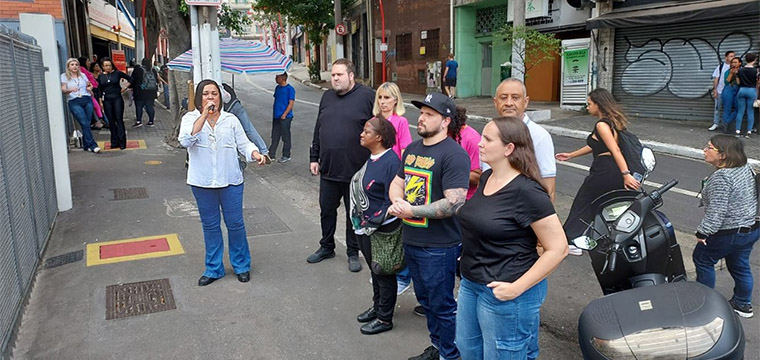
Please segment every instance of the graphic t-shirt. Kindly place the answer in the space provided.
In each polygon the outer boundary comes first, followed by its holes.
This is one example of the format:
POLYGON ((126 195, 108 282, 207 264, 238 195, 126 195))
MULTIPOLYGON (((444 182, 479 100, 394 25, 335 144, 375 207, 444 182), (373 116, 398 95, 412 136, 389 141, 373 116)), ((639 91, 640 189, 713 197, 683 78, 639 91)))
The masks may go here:
POLYGON ((461 223, 463 234, 463 250, 461 260, 461 275, 475 283, 486 284, 492 281, 514 282, 532 267, 539 258, 536 249, 537 237, 530 225, 534 222, 556 213, 548 195, 538 183, 523 175, 519 175, 506 185, 491 195, 485 196, 482 190, 493 170, 483 172, 477 193, 460 209, 457 217, 461 223))
POLYGON ((455 78, 457 77, 457 73, 458 63, 454 60, 448 60, 445 65, 448 69, 448 74, 447 72, 446 78, 455 78))
MULTIPOLYGON (((295 100, 295 90, 289 83, 284 86, 277 85, 274 92, 273 117, 276 118, 280 118, 284 112, 286 110, 290 100, 295 100)), ((286 115, 286 118, 293 118, 293 109, 286 115)))
MULTIPOLYGON (((478 144, 481 138, 480 134, 473 128, 465 124, 460 133, 461 139, 460 144, 468 154, 470 161, 470 171, 481 169, 480 165, 479 150, 478 144)), ((469 186, 466 198, 468 200, 473 196, 478 186, 474 184, 473 186, 469 186)))
MULTIPOLYGON (((469 174, 470 162, 466 153, 458 143, 449 137, 431 146, 426 146, 419 140, 412 143, 406 148, 403 157, 403 165, 396 175, 404 179, 405 199, 414 206, 430 204, 444 198, 443 191, 450 189, 467 189, 469 184, 469 174)), ((453 217, 441 219, 420 218, 419 217, 404 219, 403 241, 407 244, 422 247, 449 247, 461 243, 461 231, 458 221, 453 217)))

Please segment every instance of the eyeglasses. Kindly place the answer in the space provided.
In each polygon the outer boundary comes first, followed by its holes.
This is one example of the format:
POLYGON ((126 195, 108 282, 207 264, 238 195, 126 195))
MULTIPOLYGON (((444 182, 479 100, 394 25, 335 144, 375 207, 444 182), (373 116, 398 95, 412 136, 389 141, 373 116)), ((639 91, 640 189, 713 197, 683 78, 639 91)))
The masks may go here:
POLYGON ((712 150, 720 153, 722 151, 710 144, 708 144, 702 149, 705 150, 712 150))

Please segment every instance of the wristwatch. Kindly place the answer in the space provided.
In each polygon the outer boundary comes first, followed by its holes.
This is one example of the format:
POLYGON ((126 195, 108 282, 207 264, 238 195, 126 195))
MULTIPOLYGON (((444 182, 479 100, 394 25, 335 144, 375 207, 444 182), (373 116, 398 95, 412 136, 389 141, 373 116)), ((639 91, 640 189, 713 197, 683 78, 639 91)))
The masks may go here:
POLYGON ((621 172, 621 175, 626 176, 624 175, 629 175, 632 173, 628 170, 621 172))

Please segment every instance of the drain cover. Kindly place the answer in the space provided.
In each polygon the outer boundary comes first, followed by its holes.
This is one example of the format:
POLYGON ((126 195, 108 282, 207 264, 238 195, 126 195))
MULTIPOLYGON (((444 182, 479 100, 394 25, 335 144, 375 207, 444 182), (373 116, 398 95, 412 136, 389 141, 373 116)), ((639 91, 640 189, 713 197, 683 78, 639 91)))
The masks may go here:
POLYGON ((159 312, 176 309, 176 306, 170 286, 169 279, 154 280, 132 283, 116 285, 110 285, 106 287, 106 320, 116 319, 159 312))
POLYGON ((250 209, 245 209, 246 231, 247 229, 248 236, 254 236, 270 234, 286 233, 291 231, 284 222, 267 207, 257 207, 250 209))
POLYGON ((81 261, 83 258, 83 250, 78 250, 80 251, 75 251, 52 257, 47 259, 45 263, 45 268, 48 269, 53 268, 70 263, 81 261))
POLYGON ((149 198, 146 188, 142 187, 136 188, 123 188, 111 189, 114 193, 114 200, 122 200, 141 199, 149 198))

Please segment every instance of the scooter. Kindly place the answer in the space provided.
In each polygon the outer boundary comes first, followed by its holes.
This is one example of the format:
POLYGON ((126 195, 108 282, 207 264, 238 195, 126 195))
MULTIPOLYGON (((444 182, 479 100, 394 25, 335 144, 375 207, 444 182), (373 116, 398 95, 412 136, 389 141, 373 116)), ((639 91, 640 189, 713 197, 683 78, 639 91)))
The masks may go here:
POLYGON ((588 304, 579 318, 578 334, 581 350, 585 359, 742 359, 745 345, 744 332, 738 317, 725 299, 716 291, 698 283, 686 281, 686 274, 680 248, 677 242, 672 224, 663 213, 657 210, 662 204, 662 195, 677 184, 677 180, 672 180, 653 192, 621 190, 608 193, 596 199, 587 209, 588 228, 584 235, 573 240, 575 246, 589 252, 593 268, 605 296, 588 304))

